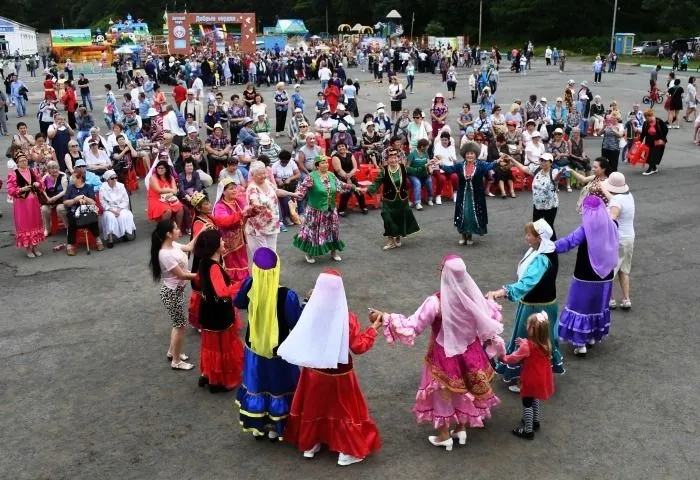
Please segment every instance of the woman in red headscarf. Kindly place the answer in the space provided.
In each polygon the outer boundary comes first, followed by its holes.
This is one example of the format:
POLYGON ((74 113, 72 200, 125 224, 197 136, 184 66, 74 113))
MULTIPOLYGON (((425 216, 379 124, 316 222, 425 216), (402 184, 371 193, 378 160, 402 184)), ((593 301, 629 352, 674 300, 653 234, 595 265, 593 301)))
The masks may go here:
POLYGON ((487 348, 489 355, 505 354, 504 342, 499 335, 503 330, 500 308, 496 303, 486 299, 469 274, 462 259, 455 255, 448 255, 443 261, 440 291, 428 297, 413 315, 407 317, 402 315, 371 310, 370 318, 381 320, 384 326, 384 335, 389 343, 397 342, 413 346, 417 336, 430 326, 431 334, 420 383, 413 410, 419 423, 431 423, 437 431, 437 435, 428 437, 430 443, 451 452, 454 438, 463 446, 467 440, 466 427, 483 427, 483 421, 490 417, 490 408, 500 403, 490 386, 494 373, 482 343, 491 344, 487 348))
POLYGON ((380 438, 376 425, 369 415, 368 409, 353 369, 353 361, 350 353, 363 354, 375 344, 376 332, 381 326, 381 318, 377 320, 362 333, 357 316, 348 309, 342 278, 335 270, 325 270, 318 278, 314 289, 296 325, 284 342, 278 347, 277 354, 287 362, 303 367, 294 397, 284 434, 285 440, 294 445, 308 458, 313 458, 325 443, 330 451, 339 452, 338 465, 345 466, 362 461, 366 456, 380 449, 380 438))

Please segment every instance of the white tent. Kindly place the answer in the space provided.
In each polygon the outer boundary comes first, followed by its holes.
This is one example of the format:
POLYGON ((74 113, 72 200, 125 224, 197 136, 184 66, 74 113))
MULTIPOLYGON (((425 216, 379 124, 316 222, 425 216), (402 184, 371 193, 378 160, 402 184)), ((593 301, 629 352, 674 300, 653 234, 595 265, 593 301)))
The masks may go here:
POLYGON ((393 19, 391 20, 400 19, 403 17, 396 11, 398 10, 391 10, 386 16, 387 19, 393 19))

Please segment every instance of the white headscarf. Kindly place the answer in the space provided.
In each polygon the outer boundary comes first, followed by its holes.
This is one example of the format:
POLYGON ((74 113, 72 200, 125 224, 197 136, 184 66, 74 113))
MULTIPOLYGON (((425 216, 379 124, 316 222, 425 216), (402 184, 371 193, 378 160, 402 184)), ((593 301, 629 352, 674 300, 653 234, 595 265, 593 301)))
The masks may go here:
POLYGON ((312 294, 301 315, 295 327, 286 339, 278 348, 277 352, 280 357, 292 364, 305 367, 326 369, 331 368, 337 368, 339 364, 347 364, 349 360, 349 313, 342 279, 338 274, 324 272, 319 275, 312 294))
MULTIPOLYGON (((146 190, 150 190, 150 182, 151 178, 155 173, 157 166, 160 162, 166 159, 159 155, 152 163, 151 167, 144 179, 145 185, 146 190)), ((171 173, 177 184, 177 173, 171 160, 168 155, 167 159, 167 163, 171 169, 171 173)))
POLYGON ((540 244, 537 250, 530 248, 521 260, 518 265, 517 271, 518 279, 522 278, 531 262, 535 259, 537 255, 542 254, 550 253, 555 251, 555 244, 551 240, 553 233, 551 226, 544 219, 540 219, 532 223, 541 240, 540 244))

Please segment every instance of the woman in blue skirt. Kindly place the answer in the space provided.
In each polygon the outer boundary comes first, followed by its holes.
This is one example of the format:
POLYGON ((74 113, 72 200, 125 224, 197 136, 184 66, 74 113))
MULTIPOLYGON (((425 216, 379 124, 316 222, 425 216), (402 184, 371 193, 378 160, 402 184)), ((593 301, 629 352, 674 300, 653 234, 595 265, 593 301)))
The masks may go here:
POLYGON ((267 247, 261 247, 254 252, 253 259, 252 276, 244 280, 233 304, 238 308, 248 310, 248 327, 246 332, 242 383, 238 390, 235 403, 240 410, 240 423, 244 432, 251 432, 256 439, 267 437, 272 441, 281 440, 299 376, 299 368, 286 362, 277 355, 277 348, 287 337, 299 318, 302 309, 297 295, 294 291, 279 285, 280 261, 276 253, 267 247))
MULTIPOLYGON (((551 363, 553 373, 564 374, 563 358, 559 350, 557 325, 558 307, 556 299, 556 279, 558 271, 558 256, 552 241, 553 230, 544 218, 525 225, 525 239, 530 247, 519 263, 517 270, 518 280, 514 283, 505 286, 499 290, 487 293, 487 297, 494 299, 505 298, 518 303, 515 316, 512 336, 507 349, 508 355, 519 348, 515 340, 528 338, 527 329, 527 322, 530 315, 544 311, 550 319, 550 340, 552 347, 551 363)), ((507 364, 499 362, 496 366, 496 371, 503 376, 504 381, 510 382, 520 378, 521 363, 507 364)), ((519 387, 516 382, 508 387, 512 392, 519 392, 519 387)))

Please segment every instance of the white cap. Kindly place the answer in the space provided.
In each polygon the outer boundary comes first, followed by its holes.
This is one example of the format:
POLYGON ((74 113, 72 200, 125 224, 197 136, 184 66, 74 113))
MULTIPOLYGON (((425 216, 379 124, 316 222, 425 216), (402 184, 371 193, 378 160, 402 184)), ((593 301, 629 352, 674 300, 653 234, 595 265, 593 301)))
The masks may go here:
POLYGON ((193 126, 195 125, 191 125, 187 127, 187 133, 197 133, 198 131, 197 127, 193 126))
POLYGON ((260 145, 264 145, 266 146, 271 144, 272 140, 269 134, 264 132, 259 134, 259 141, 260 145))

